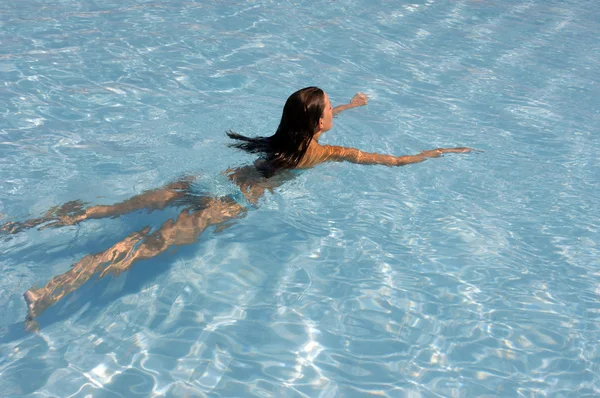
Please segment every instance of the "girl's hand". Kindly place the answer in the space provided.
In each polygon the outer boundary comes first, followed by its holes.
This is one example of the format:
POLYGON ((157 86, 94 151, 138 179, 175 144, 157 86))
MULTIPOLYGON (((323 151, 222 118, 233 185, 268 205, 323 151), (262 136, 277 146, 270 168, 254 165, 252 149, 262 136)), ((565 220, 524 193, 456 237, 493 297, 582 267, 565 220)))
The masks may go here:
POLYGON ((475 150, 473 148, 465 147, 457 147, 455 148, 442 148, 440 149, 444 152, 442 153, 467 153, 475 150))
POLYGON ((475 150, 473 148, 463 147, 457 147, 455 148, 440 148, 432 150, 423 151, 420 155, 427 157, 440 157, 442 154, 447 153, 467 153, 475 150))
POLYGON ((367 105, 368 101, 368 97, 363 93, 358 93, 351 99, 350 104, 355 107, 367 105))

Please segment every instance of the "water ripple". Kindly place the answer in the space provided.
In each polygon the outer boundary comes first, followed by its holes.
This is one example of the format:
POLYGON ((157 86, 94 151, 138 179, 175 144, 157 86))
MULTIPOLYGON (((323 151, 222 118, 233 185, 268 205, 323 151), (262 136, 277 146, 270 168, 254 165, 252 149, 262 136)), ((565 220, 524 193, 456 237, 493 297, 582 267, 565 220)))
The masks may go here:
POLYGON ((187 174, 201 174, 198 186, 217 195, 236 194, 219 172, 246 159, 224 147, 223 131, 231 129, 250 135, 265 135, 275 130, 282 105, 291 88, 315 84, 325 88, 335 104, 349 100, 355 91, 366 91, 371 99, 368 107, 345 112, 322 142, 402 155, 437 146, 472 146, 486 151, 480 155, 447 156, 402 168, 368 167, 336 163, 305 171, 227 229, 206 232, 196 244, 139 264, 121 277, 88 284, 46 314, 39 334, 25 334, 22 330, 26 307, 21 294, 31 286, 44 283, 86 254, 99 251, 146 225, 157 225, 176 214, 176 209, 0 237, 2 323, 0 327, 0 388, 6 396, 218 396, 481 396, 598 395, 600 390, 598 221, 600 212, 597 124, 598 82, 597 6, 585 1, 475 2, 471 1, 395 3, 377 0, 367 4, 353 0, 316 5, 310 2, 126 2, 3 3, 0 60, 0 118, 0 223, 38 217, 51 207, 77 198, 90 203, 113 203, 187 174))

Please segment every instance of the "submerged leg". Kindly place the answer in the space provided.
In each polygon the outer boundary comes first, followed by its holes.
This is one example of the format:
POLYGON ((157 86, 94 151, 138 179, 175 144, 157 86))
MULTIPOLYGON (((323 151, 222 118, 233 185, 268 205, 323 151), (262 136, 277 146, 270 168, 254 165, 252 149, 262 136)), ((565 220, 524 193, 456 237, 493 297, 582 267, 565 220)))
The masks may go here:
POLYGON ((119 203, 112 205, 99 205, 90 207, 86 209, 86 218, 90 218, 94 219, 108 217, 114 217, 138 210, 145 209, 150 211, 163 209, 175 201, 184 197, 187 193, 194 178, 188 178, 170 184, 162 188, 154 190, 150 190, 119 203))
MULTIPOLYGON (((53 207, 45 213, 42 217, 29 219, 21 222, 8 222, 0 226, 0 232, 11 234, 15 234, 22 231, 51 221, 55 221, 75 219, 85 213, 84 207, 85 203, 80 200, 66 202, 62 205, 53 207)), ((74 221, 70 224, 77 222, 78 221, 74 221)))
POLYGON ((70 201, 60 206, 52 207, 43 217, 31 219, 21 222, 8 222, 0 227, 0 231, 10 234, 14 234, 27 229, 46 223, 42 228, 70 225, 80 222, 86 219, 95 219, 109 217, 114 217, 138 210, 147 209, 151 211, 156 210, 163 209, 175 201, 185 196, 186 192, 189 188, 192 178, 188 178, 183 180, 172 183, 162 188, 154 190, 150 190, 119 203, 112 205, 98 205, 85 208, 85 203, 81 201, 70 201))
POLYGON ((99 279, 112 273, 116 275, 130 268, 132 264, 139 260, 148 259, 162 253, 174 245, 183 245, 193 243, 207 227, 237 218, 246 212, 245 208, 229 198, 203 198, 205 204, 201 210, 193 211, 185 210, 181 212, 175 221, 171 219, 167 221, 155 232, 149 234, 149 228, 133 233, 104 252, 85 256, 67 272, 53 278, 43 287, 37 289, 31 288, 24 295, 28 308, 28 313, 25 326, 27 330, 37 330, 38 326, 35 318, 64 297, 84 284, 95 274, 99 274, 99 279))
POLYGON ((134 250, 135 246, 148 234, 150 228, 144 228, 143 230, 133 233, 107 250, 101 253, 87 255, 77 263, 73 265, 71 269, 65 273, 54 277, 43 287, 38 289, 32 288, 26 291, 24 295, 25 300, 28 306, 28 313, 25 324, 26 330, 37 330, 38 325, 34 318, 61 299, 84 284, 95 274, 100 270, 103 264, 110 263, 118 260, 129 253, 134 250))

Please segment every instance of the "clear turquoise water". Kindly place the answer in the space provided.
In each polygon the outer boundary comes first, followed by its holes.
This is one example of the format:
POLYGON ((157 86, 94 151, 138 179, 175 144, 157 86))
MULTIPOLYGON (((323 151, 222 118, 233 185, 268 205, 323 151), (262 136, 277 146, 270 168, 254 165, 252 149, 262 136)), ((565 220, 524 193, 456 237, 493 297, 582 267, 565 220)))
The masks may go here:
POLYGON ((0 239, 0 388, 3 396, 109 397, 156 396, 444 396, 600 396, 600 173, 598 128, 600 124, 600 3, 588 0, 364 2, 64 1, 0 2, 0 217, 2 222, 38 216, 52 206, 79 198, 91 203, 113 203, 189 174, 201 175, 199 185, 218 196, 236 192, 220 174, 225 168, 246 163, 250 158, 225 147, 228 128, 249 135, 273 133, 288 94, 306 85, 320 85, 337 105, 361 90, 371 97, 368 107, 345 112, 321 141, 400 155, 440 146, 469 146, 484 150, 483 154, 448 156, 403 168, 329 164, 308 171, 262 200, 260 207, 223 232, 206 231, 198 242, 140 264, 119 277, 88 284, 40 317, 40 333, 24 333, 24 291, 64 272, 85 254, 101 251, 145 225, 156 227, 177 213, 177 209, 92 221, 60 229, 32 230, 0 239))

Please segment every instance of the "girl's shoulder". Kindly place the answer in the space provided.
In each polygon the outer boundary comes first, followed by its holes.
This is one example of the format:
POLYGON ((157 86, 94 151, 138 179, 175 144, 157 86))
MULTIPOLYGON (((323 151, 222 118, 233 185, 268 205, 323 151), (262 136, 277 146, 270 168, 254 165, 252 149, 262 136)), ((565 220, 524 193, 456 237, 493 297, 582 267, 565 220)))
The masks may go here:
POLYGON ((313 167, 323 162, 325 157, 326 151, 326 147, 319 144, 316 140, 312 140, 304 155, 301 159, 296 168, 300 169, 313 167))
POLYGON ((346 149, 341 147, 328 145, 320 145, 317 141, 313 140, 307 149, 305 154, 296 168, 308 168, 313 167, 319 164, 327 161, 336 160, 339 156, 340 152, 346 149))

